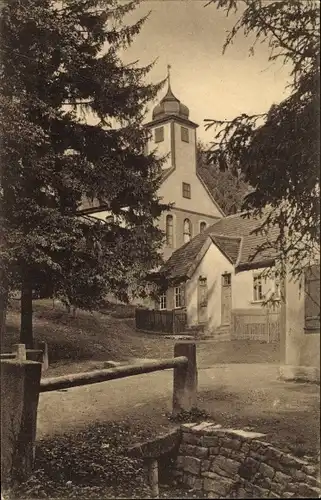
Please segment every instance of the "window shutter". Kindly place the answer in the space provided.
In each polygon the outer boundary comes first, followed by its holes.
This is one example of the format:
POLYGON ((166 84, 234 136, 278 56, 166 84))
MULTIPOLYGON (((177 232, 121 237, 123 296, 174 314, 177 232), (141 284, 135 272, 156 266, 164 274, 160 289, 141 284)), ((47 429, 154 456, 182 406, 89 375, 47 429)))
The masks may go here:
POLYGON ((305 328, 308 330, 316 330, 320 329, 320 265, 315 265, 305 273, 305 328))

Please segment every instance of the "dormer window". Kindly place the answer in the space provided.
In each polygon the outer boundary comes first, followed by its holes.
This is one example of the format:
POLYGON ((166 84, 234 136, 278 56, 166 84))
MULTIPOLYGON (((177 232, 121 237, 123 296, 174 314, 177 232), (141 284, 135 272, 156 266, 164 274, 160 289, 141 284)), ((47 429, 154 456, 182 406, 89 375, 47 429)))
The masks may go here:
POLYGON ((155 129, 155 135, 154 140, 155 138, 155 143, 163 142, 164 140, 164 127, 159 127, 155 129))
POLYGON ((185 127, 181 127, 181 139, 184 143, 185 142, 189 143, 189 129, 185 127))

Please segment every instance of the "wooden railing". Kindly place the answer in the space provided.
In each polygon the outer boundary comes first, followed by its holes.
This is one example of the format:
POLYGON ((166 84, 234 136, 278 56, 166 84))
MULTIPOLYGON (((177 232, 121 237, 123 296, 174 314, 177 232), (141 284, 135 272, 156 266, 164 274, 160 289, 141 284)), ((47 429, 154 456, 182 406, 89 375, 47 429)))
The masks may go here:
MULTIPOLYGON (((1 360, 1 421, 2 425, 1 440, 1 481, 4 485, 10 479, 12 459, 16 456, 15 466, 18 470, 21 478, 28 479, 32 473, 34 460, 34 453, 36 434, 37 410, 40 393, 97 383, 173 368, 173 395, 172 402, 173 414, 177 414, 182 410, 190 410, 197 404, 197 378, 196 347, 195 343, 177 343, 174 347, 174 358, 147 361, 139 364, 129 365, 114 368, 52 378, 45 378, 41 380, 41 363, 26 360, 26 356, 13 359, 1 360), (13 436, 11 426, 12 421, 16 421, 16 430, 13 436)), ((24 346, 20 345, 17 349, 25 353, 24 346)))
POLYGON ((169 311, 165 310, 152 310, 140 308, 137 308, 135 312, 135 320, 136 328, 139 330, 162 333, 171 333, 175 334, 183 332, 186 330, 187 322, 187 315, 185 310, 181 309, 174 309, 169 311))

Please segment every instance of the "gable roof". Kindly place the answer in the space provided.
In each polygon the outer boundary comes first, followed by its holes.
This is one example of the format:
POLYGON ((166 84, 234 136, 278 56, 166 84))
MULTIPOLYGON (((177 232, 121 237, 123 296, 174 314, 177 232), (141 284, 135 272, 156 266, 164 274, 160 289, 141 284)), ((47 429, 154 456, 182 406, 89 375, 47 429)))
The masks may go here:
POLYGON ((203 232, 194 237, 191 241, 187 243, 175 251, 166 263, 162 266, 161 271, 169 280, 182 279, 188 278, 194 262, 205 242, 209 238, 235 267, 236 271, 240 271, 252 268, 266 267, 274 263, 276 252, 273 245, 278 233, 277 227, 269 230, 268 239, 262 234, 256 234, 253 232, 262 225, 264 218, 247 217, 244 213, 239 213, 221 219, 217 221, 203 232))
POLYGON ((210 236, 212 240, 225 256, 229 259, 231 263, 236 264, 239 255, 242 238, 240 237, 236 237, 224 236, 211 233, 210 236))

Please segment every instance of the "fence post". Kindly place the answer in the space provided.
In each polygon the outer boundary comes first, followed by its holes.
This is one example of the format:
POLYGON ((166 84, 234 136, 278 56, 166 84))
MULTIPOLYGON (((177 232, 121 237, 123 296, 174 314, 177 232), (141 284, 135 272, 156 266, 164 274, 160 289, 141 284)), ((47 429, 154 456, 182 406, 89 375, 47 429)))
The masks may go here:
POLYGON ((3 486, 9 485, 12 479, 25 480, 29 478, 33 469, 35 454, 35 447, 37 412, 40 388, 41 370, 41 363, 30 361, 21 361, 18 359, 1 361, 1 482, 3 486))
POLYGON ((16 361, 17 361, 21 362, 26 360, 26 349, 25 344, 14 344, 12 347, 12 352, 16 354, 16 361))
POLYGON ((176 332, 176 324, 175 309, 173 309, 172 312, 172 333, 175 334, 176 332))
POLYGON ((42 372, 46 371, 49 367, 49 360, 48 349, 48 345, 46 342, 42 341, 37 341, 36 339, 35 344, 35 349, 37 349, 42 350, 43 354, 42 361, 42 372))
POLYGON ((267 337, 267 343, 270 343, 270 324, 269 309, 269 305, 267 305, 266 312, 266 321, 267 337))
POLYGON ((190 411, 197 403, 197 378, 196 345, 195 343, 177 343, 174 347, 174 357, 183 356, 187 357, 188 361, 187 365, 179 366, 174 368, 173 385, 173 415, 178 414, 181 410, 190 411))

